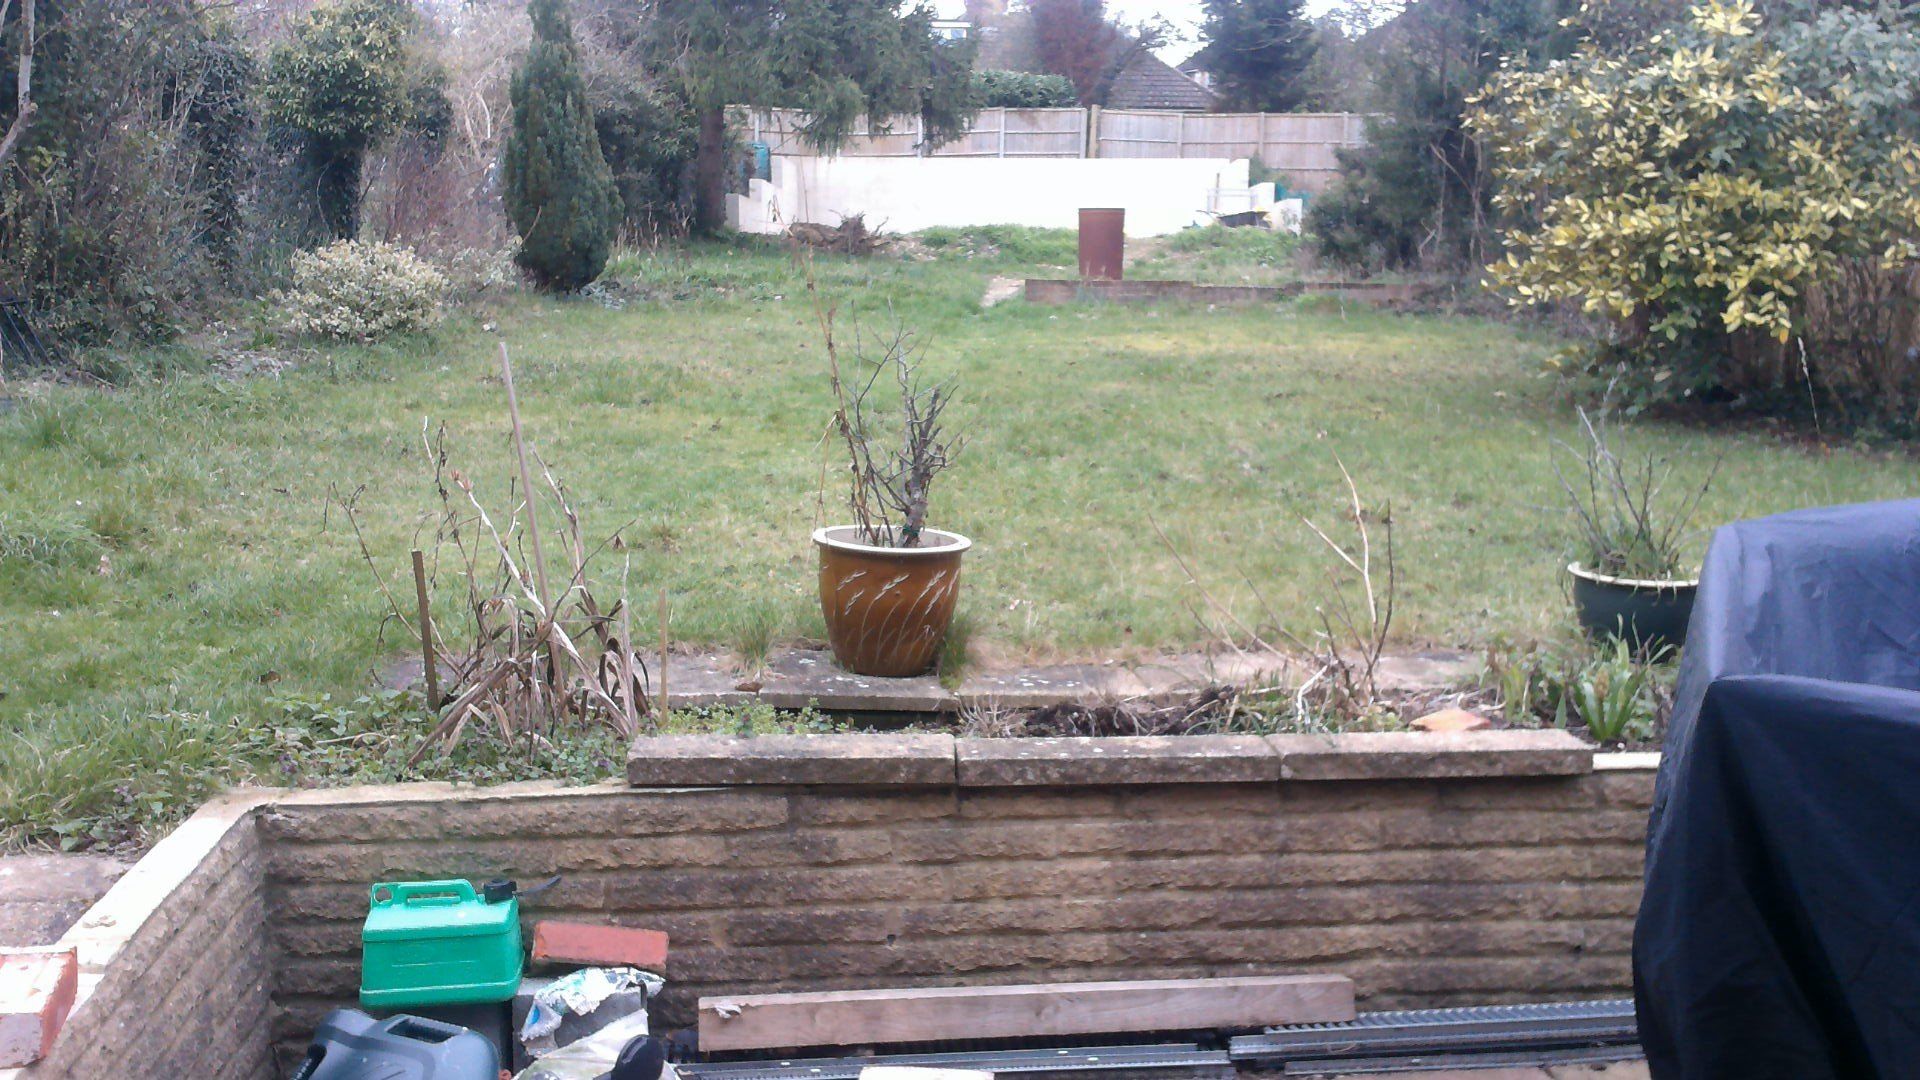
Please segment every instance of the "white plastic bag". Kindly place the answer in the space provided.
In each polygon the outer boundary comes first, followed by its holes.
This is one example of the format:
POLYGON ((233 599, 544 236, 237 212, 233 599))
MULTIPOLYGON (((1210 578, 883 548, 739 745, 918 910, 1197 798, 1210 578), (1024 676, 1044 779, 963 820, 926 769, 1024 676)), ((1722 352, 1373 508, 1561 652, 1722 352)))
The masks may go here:
MULTIPOLYGON (((645 1011, 618 1019, 592 1035, 546 1053, 519 1074, 515 1080, 594 1080, 612 1070, 623 1048, 634 1039, 649 1035, 645 1011)), ((661 1080, 678 1080, 672 1063, 663 1065, 661 1080)))

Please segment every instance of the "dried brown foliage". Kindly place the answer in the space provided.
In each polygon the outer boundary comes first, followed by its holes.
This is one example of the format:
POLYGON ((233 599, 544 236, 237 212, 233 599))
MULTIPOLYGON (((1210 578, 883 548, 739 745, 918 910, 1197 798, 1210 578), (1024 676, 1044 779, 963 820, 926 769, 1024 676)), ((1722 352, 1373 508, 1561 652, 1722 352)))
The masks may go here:
MULTIPOLYGON (((626 571, 623 565, 618 598, 610 600, 596 591, 591 570, 598 557, 627 548, 621 535, 631 522, 590 546, 567 488, 535 452, 518 451, 521 477, 538 475, 541 490, 531 490, 526 482, 510 485, 504 516, 489 510, 471 479, 451 464, 444 424, 436 432, 423 426, 423 441, 431 463, 437 501, 431 540, 425 544, 429 594, 449 572, 463 593, 456 615, 436 614, 427 637, 444 692, 442 701, 430 703, 441 721, 409 760, 417 760, 436 745, 451 748, 470 725, 494 726, 504 740, 543 741, 562 724, 606 724, 624 737, 635 735, 650 711, 645 667, 632 643, 626 571), (565 577, 556 593, 539 537, 541 516, 561 526, 545 535, 558 538, 565 577)), ((411 642, 423 639, 411 603, 391 589, 365 539, 356 491, 332 494, 331 502, 343 511, 387 605, 386 620, 400 624, 411 642)))

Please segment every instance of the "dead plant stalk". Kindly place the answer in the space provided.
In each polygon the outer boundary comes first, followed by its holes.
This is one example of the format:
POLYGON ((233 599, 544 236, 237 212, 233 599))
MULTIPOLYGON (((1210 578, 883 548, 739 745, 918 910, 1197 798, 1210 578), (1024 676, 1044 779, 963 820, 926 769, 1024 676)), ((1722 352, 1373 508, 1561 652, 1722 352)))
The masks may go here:
MULTIPOLYGON (((451 749, 472 723, 496 725, 503 740, 541 743, 562 723, 604 723, 626 738, 638 733, 639 717, 650 713, 645 667, 631 646, 627 569, 621 573, 621 598, 609 607, 595 599, 591 570, 595 559, 608 548, 624 548, 625 524, 595 546, 585 544, 579 515, 567 488, 544 461, 538 461, 546 491, 531 486, 534 460, 519 420, 517 400, 509 390, 519 488, 503 527, 486 507, 471 480, 449 464, 445 429, 422 431, 440 504, 432 540, 415 544, 417 634, 429 671, 444 671, 446 681, 437 723, 408 760, 415 763, 436 745, 451 749), (543 493, 563 526, 555 535, 572 562, 572 573, 558 592, 551 591, 535 524, 543 493), (448 556, 467 594, 461 619, 431 618, 425 553, 431 550, 435 576, 448 556)), ((329 503, 342 509, 389 610, 385 617, 412 631, 407 614, 387 584, 361 525, 358 489, 344 497, 336 489, 329 503)), ((503 350, 503 372, 511 369, 503 350)))

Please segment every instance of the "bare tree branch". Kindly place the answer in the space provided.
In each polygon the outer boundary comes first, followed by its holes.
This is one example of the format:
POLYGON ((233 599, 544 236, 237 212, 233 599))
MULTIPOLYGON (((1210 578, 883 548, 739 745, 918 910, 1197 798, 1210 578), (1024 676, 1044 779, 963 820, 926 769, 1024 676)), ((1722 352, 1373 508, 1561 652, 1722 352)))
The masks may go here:
MULTIPOLYGON (((0 139, 0 168, 4 167, 15 152, 28 130, 37 107, 32 98, 32 76, 36 30, 35 23, 35 0, 21 0, 19 23, 21 34, 20 54, 16 79, 16 114, 4 137, 0 139)), ((4 27, 12 0, 0 0, 0 29, 4 27)))

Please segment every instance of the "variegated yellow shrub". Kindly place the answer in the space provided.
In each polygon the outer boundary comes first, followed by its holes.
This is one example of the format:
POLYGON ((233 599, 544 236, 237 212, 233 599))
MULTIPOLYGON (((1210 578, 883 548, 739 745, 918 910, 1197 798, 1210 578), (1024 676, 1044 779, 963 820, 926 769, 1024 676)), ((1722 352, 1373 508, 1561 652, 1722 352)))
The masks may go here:
POLYGON ((1657 341, 1683 339, 1711 354, 1745 331, 1785 341, 1796 333, 1808 290, 1834 280, 1848 260, 1912 261, 1920 252, 1920 39, 1900 15, 1834 9, 1797 20, 1763 21, 1748 0, 1709 0, 1692 8, 1690 21, 1619 55, 1589 49, 1540 70, 1505 69, 1475 103, 1471 124, 1491 154, 1501 187, 1496 203, 1521 224, 1506 233, 1507 254, 1490 272, 1522 304, 1571 299, 1593 313, 1641 323, 1657 341))
POLYGON ((291 288, 280 295, 289 328, 296 333, 343 340, 371 341, 397 333, 422 331, 437 322, 450 286, 445 273, 405 248, 389 244, 340 241, 294 257, 291 288))

